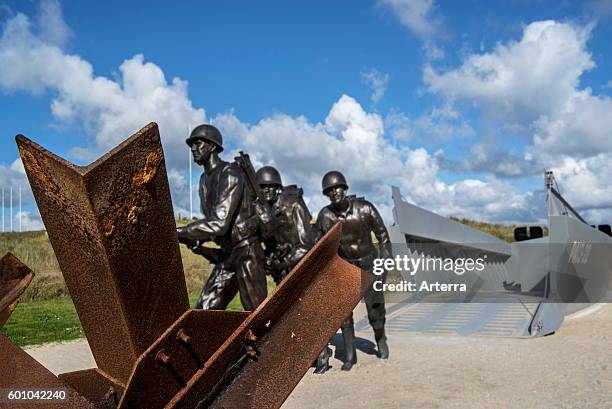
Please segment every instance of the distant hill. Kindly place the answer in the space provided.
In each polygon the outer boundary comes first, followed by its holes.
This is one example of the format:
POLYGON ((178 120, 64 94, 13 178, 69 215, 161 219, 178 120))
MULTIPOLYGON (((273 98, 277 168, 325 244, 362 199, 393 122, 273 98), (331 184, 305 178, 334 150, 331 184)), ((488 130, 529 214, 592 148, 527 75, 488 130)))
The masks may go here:
MULTIPOLYGON (((35 272, 35 278, 21 298, 21 301, 40 300, 46 300, 69 296, 67 288, 65 284, 56 258, 48 238, 46 231, 30 231, 24 232, 0 233, 0 257, 8 252, 12 253, 35 272)), ((212 266, 203 258, 194 254, 184 246, 180 246, 188 291, 200 291, 205 279, 210 273, 212 266)))
MULTIPOLYGON (((514 229, 521 225, 511 225, 490 223, 455 217, 450 217, 450 219, 497 237, 503 240, 510 242, 514 242, 514 229)), ((547 236, 548 234, 548 229, 542 225, 544 231, 544 235, 547 236)))

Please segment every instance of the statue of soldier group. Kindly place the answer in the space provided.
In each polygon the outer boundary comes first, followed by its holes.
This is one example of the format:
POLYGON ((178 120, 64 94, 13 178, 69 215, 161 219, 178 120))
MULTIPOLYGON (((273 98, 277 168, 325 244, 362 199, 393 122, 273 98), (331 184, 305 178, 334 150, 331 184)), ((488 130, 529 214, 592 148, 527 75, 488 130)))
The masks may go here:
MULTIPOLYGON (((283 186, 280 173, 274 167, 264 166, 255 173, 247 156, 242 154, 233 162, 227 162, 218 157, 223 148, 222 135, 218 129, 208 124, 201 124, 193 130, 186 141, 190 148, 195 162, 205 168, 198 185, 203 218, 177 229, 179 241, 215 265, 194 308, 224 310, 238 292, 245 310, 254 310, 267 296, 266 275, 271 275, 277 286, 321 236, 331 229, 336 222, 343 224, 339 256, 368 272, 372 273, 374 259, 378 257, 391 257, 391 248, 388 233, 376 208, 365 199, 347 195, 348 183, 339 171, 330 171, 322 178, 322 193, 329 198, 330 204, 320 210, 315 224, 311 223, 312 217, 302 197, 302 189, 295 185, 283 186), (379 244, 378 249, 372 244, 371 232, 375 235, 379 244), (203 247, 205 242, 215 242, 218 248, 203 247)), ((389 352, 384 331, 385 317, 384 295, 369 287, 364 296, 370 324, 373 328, 380 358, 387 359, 389 352)), ((354 342, 355 335, 352 314, 341 325, 345 354, 342 370, 350 370, 357 360, 354 342)), ((329 367, 330 348, 326 347, 317 359, 315 373, 324 373, 329 367)))

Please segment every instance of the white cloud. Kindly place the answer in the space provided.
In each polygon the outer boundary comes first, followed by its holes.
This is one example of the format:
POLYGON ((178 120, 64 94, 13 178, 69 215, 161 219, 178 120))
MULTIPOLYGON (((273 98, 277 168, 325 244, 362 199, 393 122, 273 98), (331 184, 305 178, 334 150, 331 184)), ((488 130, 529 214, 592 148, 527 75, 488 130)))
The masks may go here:
POLYGON ((565 110, 568 99, 575 94, 581 74, 595 66, 586 48, 586 42, 590 33, 590 27, 580 27, 552 21, 540 21, 526 26, 520 41, 511 41, 507 44, 498 44, 492 52, 488 53, 469 55, 459 68, 439 74, 430 64, 424 68, 424 81, 432 92, 439 93, 452 100, 463 100, 488 113, 518 121, 532 121, 543 115, 555 115, 565 110))
POLYGON ((578 159, 569 157, 565 157, 558 165, 553 167, 556 177, 562 182, 561 187, 572 204, 578 207, 590 209, 605 208, 612 209, 612 154, 606 153, 602 153, 585 159, 578 159))
POLYGON ((394 143, 417 142, 423 145, 427 146, 444 143, 455 140, 474 137, 476 133, 465 118, 448 103, 438 107, 434 107, 424 113, 415 119, 410 118, 402 112, 393 109, 384 117, 384 123, 388 134, 394 143))
POLYGON ((444 57, 444 51, 436 45, 435 40, 440 36, 442 27, 442 16, 437 12, 434 0, 378 0, 377 5, 392 12, 400 22, 404 26, 424 42, 424 49, 428 58, 432 60, 440 59, 444 57))
POLYGON ((13 223, 13 231, 22 231, 39 230, 43 230, 44 226, 40 217, 38 214, 33 214, 27 211, 22 211, 14 214, 13 223))
MULTIPOLYGON (((55 118, 62 124, 79 128, 87 137, 83 139, 83 146, 73 148, 70 155, 75 159, 89 163, 152 120, 159 124, 169 173, 187 167, 188 151, 184 142, 190 124, 194 126, 205 121, 205 111, 193 107, 187 95, 187 83, 179 78, 167 81, 161 67, 146 61, 140 53, 126 60, 119 67, 119 75, 117 80, 95 75, 92 64, 77 55, 68 54, 63 49, 70 37, 70 30, 63 19, 59 3, 55 1, 41 1, 36 19, 32 21, 27 15, 17 13, 3 24, 0 40, 0 90, 6 93, 21 91, 37 96, 49 90, 53 96, 51 110, 55 118)), ((8 174, 9 169, 0 166, 0 176, 3 184, 28 186, 23 173, 23 168, 19 160, 22 175, 8 174)), ((24 204, 31 202, 32 197, 28 187, 28 193, 24 197, 24 204)), ((175 199, 181 198, 180 192, 172 192, 175 199)), ((172 189, 179 185, 171 184, 172 189)))
POLYGON ((374 103, 378 103, 384 95, 387 89, 389 81, 389 74, 387 73, 384 74, 375 69, 372 69, 368 71, 362 71, 361 76, 362 82, 369 87, 372 91, 371 99, 374 103))
POLYGON ((40 38, 44 38, 47 43, 54 44, 61 47, 65 46, 73 34, 64 20, 61 6, 57 0, 44 0, 39 3, 39 11, 37 15, 37 25, 39 29, 38 35, 40 38))
POLYGON ((388 134, 395 143, 400 143, 413 140, 415 137, 413 129, 413 121, 404 113, 395 109, 391 109, 384 118, 384 124, 388 134))
POLYGON ((10 166, 0 165, 0 189, 4 189, 5 193, 5 206, 11 206, 8 198, 11 187, 13 191, 13 205, 16 206, 18 202, 18 193, 21 185, 22 193, 22 205, 26 205, 32 202, 33 199, 21 160, 17 158, 10 166))
POLYGON ((544 209, 544 203, 535 203, 526 195, 497 180, 486 181, 470 180, 449 184, 440 180, 438 160, 423 148, 411 149, 405 146, 394 146, 383 136, 385 131, 382 118, 379 114, 366 112, 356 100, 344 94, 332 107, 324 122, 312 123, 303 117, 292 117, 280 114, 263 120, 253 125, 243 123, 232 112, 215 117, 213 121, 225 135, 235 139, 238 145, 252 155, 256 166, 271 165, 278 167, 286 184, 297 183, 304 187, 309 206, 315 212, 329 202, 320 193, 321 176, 331 169, 338 169, 346 175, 352 193, 365 196, 381 206, 382 211, 390 222, 390 185, 400 186, 405 197, 417 204, 446 215, 458 215, 484 220, 532 220, 543 215, 537 211, 544 209), (483 211, 483 192, 491 192, 486 196, 487 204, 483 211))
MULTIPOLYGON (((442 73, 429 66, 424 68, 424 79, 430 91, 441 95, 450 103, 456 102, 480 109, 487 123, 505 130, 507 135, 528 135, 528 142, 522 157, 483 143, 474 146, 471 157, 463 164, 476 170, 485 170, 506 176, 529 174, 545 168, 554 170, 568 199, 596 223, 612 215, 612 166, 612 139, 609 134, 612 127, 612 99, 604 95, 594 95, 590 88, 580 86, 580 76, 596 66, 587 47, 592 27, 552 21, 538 21, 525 26, 521 40, 498 44, 491 52, 468 55, 459 67, 442 73)), ((505 139, 505 146, 514 143, 509 139, 505 139)))
POLYGON ((538 21, 525 26, 520 40, 497 45, 489 52, 468 55, 459 67, 440 73, 429 64, 424 70, 424 80, 430 91, 442 95, 448 103, 460 103, 479 110, 489 127, 502 129, 505 140, 491 140, 489 146, 482 144, 475 146, 469 161, 471 167, 490 171, 500 175, 511 176, 514 169, 520 171, 516 174, 530 175, 541 172, 543 168, 555 169, 570 201, 588 213, 600 218, 603 212, 594 210, 602 207, 612 207, 612 202, 606 199, 612 192, 605 187, 612 184, 612 173, 606 164, 612 157, 612 139, 609 134, 612 124, 612 99, 605 95, 595 95, 589 87, 580 87, 580 78, 586 72, 594 68, 595 64, 587 47, 592 27, 552 21, 538 21), (520 146, 521 139, 511 139, 514 135, 527 136, 527 143, 522 156, 511 154, 498 146, 520 146))
POLYGON ((508 127, 516 123, 533 136, 533 150, 584 157, 612 150, 612 140, 608 135, 608 130, 612 128, 612 99, 606 96, 595 96, 589 88, 579 89, 580 76, 595 65, 586 47, 591 28, 550 21, 531 23, 524 29, 522 40, 505 45, 500 44, 490 53, 470 55, 459 68, 440 74, 430 66, 425 67, 424 79, 432 92, 440 93, 451 100, 464 101, 474 105, 495 120, 505 122, 508 127))
POLYGON ((26 15, 18 14, 8 20, 4 26, 0 40, 0 88, 5 92, 23 91, 38 95, 48 89, 54 96, 51 106, 52 114, 62 123, 82 126, 85 133, 93 137, 93 144, 72 150, 72 154, 79 159, 88 161, 114 146, 132 133, 153 120, 159 124, 169 167, 182 167, 186 166, 184 141, 189 123, 194 124, 204 122, 205 110, 194 108, 187 95, 187 83, 179 78, 167 81, 161 68, 145 60, 140 54, 124 61, 119 68, 119 78, 115 81, 103 76, 96 76, 92 65, 77 55, 68 54, 60 47, 66 40, 68 29, 62 19, 58 4, 54 2, 42 2, 36 26, 26 15))
POLYGON ((389 8, 396 16, 402 24, 420 38, 425 39, 429 39, 435 36, 438 29, 439 18, 435 13, 435 4, 434 0, 379 0, 377 5, 389 8))

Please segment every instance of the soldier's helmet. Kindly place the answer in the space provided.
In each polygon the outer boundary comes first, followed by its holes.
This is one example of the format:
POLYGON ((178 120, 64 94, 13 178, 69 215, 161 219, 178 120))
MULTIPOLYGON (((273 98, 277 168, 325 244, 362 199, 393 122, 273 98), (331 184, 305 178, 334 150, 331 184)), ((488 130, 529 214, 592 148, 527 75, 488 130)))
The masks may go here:
POLYGON ((348 185, 344 176, 341 172, 337 171, 330 171, 323 176, 322 183, 322 191, 325 195, 328 190, 338 186, 341 186, 348 190, 348 185))
POLYGON ((190 135, 186 140, 186 143, 190 146, 197 140, 204 140, 213 143, 217 148, 217 152, 223 152, 223 141, 222 136, 219 130, 215 127, 209 124, 201 124, 193 129, 190 135))
POLYGON ((261 168, 256 172, 256 181, 258 185, 265 185, 282 186, 282 182, 280 174, 277 169, 271 166, 265 166, 261 168))

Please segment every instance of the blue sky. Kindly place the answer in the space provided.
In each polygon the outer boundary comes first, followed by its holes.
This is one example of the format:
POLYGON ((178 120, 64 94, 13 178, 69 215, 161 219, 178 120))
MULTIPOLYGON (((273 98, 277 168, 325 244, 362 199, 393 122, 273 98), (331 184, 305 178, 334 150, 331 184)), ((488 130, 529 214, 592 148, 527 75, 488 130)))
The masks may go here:
MULTIPOLYGON (((612 1, 576 2, 385 0, 368 2, 224 2, 220 3, 180 2, 170 8, 167 2, 102 2, 10 1, 0 2, 0 185, 27 188, 13 137, 21 132, 54 152, 82 165, 89 162, 150 121, 159 122, 167 158, 175 210, 184 214, 189 205, 186 177, 188 151, 182 141, 190 125, 210 120, 224 132, 229 159, 233 150, 246 149, 258 164, 275 164, 288 182, 303 185, 313 214, 326 202, 317 189, 322 175, 334 167, 346 172, 352 192, 369 197, 390 219, 390 184, 399 185, 407 199, 442 214, 509 222, 535 221, 543 217, 542 169, 554 168, 566 196, 594 222, 607 221, 612 215, 609 131, 612 127, 612 61, 612 1)), ((29 228, 41 227, 30 193, 25 191, 22 221, 29 228)))

